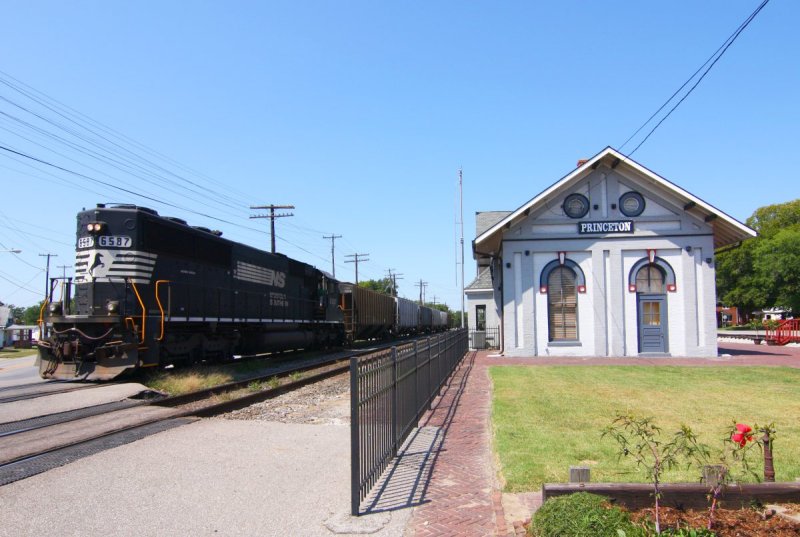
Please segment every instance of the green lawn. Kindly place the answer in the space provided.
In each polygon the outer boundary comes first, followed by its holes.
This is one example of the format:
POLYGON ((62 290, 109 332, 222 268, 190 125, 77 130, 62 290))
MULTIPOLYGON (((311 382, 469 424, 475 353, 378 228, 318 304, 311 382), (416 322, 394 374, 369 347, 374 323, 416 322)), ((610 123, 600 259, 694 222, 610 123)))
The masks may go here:
MULTIPOLYGON (((749 424, 774 422, 777 434, 773 447, 777 481, 793 481, 800 476, 800 370, 787 368, 747 367, 714 367, 546 366, 540 367, 504 366, 489 368, 493 383, 493 421, 495 448, 501 464, 506 492, 538 490, 544 482, 567 482, 569 465, 590 465, 593 482, 646 481, 644 474, 628 459, 618 460, 617 444, 610 438, 601 438, 601 434, 618 413, 632 412, 638 415, 655 417, 655 423, 670 435, 683 423, 689 425, 704 443, 719 449, 733 420, 749 424)), ((695 469, 667 474, 666 480, 696 482, 700 475, 695 469)))
POLYGON ((15 348, 6 348, 0 349, 0 359, 5 358, 22 358, 27 356, 36 355, 37 351, 36 349, 13 349, 15 348))

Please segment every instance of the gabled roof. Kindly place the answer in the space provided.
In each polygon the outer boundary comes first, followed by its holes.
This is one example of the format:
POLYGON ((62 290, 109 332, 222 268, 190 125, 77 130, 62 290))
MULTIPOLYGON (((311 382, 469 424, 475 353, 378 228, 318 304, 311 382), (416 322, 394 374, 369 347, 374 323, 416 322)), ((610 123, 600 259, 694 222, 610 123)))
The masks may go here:
POLYGON ((511 214, 512 211, 483 211, 481 212, 476 212, 476 236, 480 235, 488 229, 511 214))
POLYGON ((477 276, 473 282, 468 285, 464 290, 491 290, 493 287, 490 268, 486 266, 477 276))
POLYGON ((518 223, 544 204, 560 196, 568 189, 588 175, 602 163, 607 161, 612 168, 628 168, 670 192, 683 202, 685 211, 710 224, 713 228, 715 249, 758 235, 754 230, 730 216, 612 148, 607 147, 536 196, 478 235, 473 242, 474 255, 486 255, 498 253, 502 239, 502 231, 518 223))

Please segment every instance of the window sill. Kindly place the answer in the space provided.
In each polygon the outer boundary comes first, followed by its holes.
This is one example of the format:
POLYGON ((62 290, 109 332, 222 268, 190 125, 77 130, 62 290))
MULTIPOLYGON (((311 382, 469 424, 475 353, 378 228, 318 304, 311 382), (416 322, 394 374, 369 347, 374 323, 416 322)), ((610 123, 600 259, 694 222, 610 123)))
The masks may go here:
POLYGON ((548 347, 581 347, 582 343, 577 340, 565 340, 563 341, 552 341, 548 342, 548 347))

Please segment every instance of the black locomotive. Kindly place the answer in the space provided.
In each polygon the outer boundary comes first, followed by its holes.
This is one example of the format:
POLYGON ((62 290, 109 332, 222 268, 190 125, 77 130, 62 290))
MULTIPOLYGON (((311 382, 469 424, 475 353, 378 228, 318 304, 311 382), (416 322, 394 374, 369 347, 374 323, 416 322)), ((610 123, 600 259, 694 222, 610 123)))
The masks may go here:
POLYGON ((220 232, 188 225, 184 220, 159 216, 154 210, 131 205, 99 206, 79 213, 74 281, 62 281, 60 299, 54 300, 54 278, 46 305, 48 313, 41 326, 49 325, 49 334, 40 340, 38 362, 42 378, 70 378, 110 379, 137 368, 228 359, 233 356, 302 348, 338 346, 361 337, 382 337, 394 333, 446 329, 446 316, 441 312, 419 307, 418 321, 412 330, 399 321, 398 310, 409 301, 375 293, 335 280, 317 268, 279 254, 273 254, 222 238, 220 232))

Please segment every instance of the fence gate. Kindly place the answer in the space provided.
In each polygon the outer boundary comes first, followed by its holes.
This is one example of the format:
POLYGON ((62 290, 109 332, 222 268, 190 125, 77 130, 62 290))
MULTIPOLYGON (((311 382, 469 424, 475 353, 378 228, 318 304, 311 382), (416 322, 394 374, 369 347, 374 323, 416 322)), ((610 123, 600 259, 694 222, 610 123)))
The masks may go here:
POLYGON ((350 362, 351 424, 351 511, 354 516, 360 515, 360 505, 380 477, 431 403, 438 392, 468 350, 468 334, 464 328, 443 333, 362 357, 353 357, 350 362))

